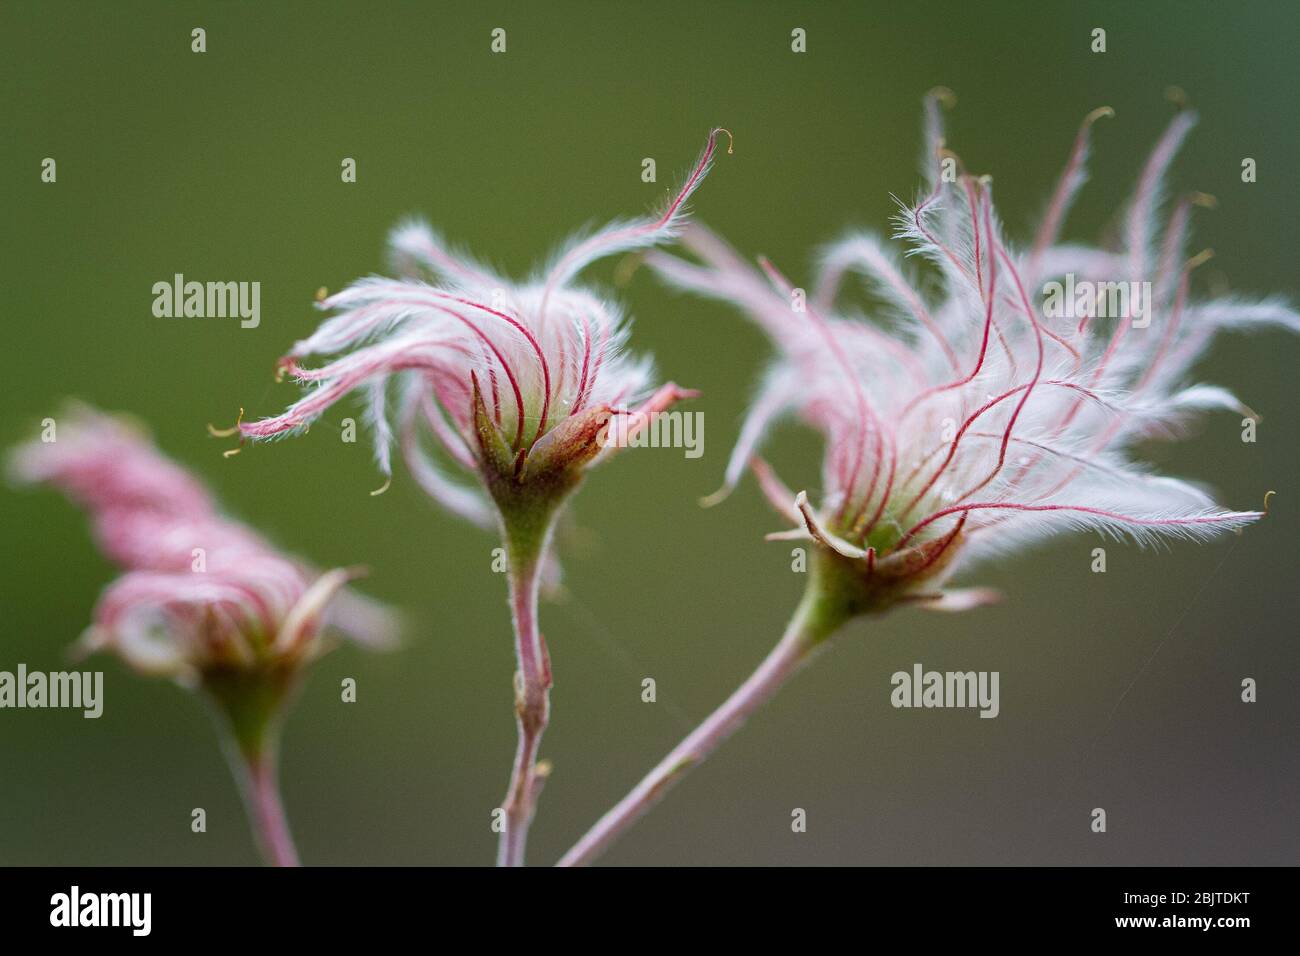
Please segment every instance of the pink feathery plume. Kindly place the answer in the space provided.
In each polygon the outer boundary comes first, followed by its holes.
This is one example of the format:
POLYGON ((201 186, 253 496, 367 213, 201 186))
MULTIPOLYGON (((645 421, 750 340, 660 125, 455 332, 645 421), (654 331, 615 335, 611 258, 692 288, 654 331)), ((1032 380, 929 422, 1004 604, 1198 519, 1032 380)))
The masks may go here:
MULTIPOLYGON (((1150 474, 1130 460, 1130 447, 1140 438, 1176 436, 1193 416, 1213 408, 1251 414, 1226 388, 1186 383, 1185 377, 1217 330, 1275 325, 1300 332, 1300 316, 1279 300, 1248 301, 1223 297, 1197 301, 1189 293, 1190 274, 1206 255, 1182 260, 1191 206, 1207 204, 1198 194, 1178 200, 1161 229, 1162 189, 1169 166, 1195 120, 1190 111, 1179 112, 1145 164, 1126 212, 1120 250, 1061 244, 1058 235, 1084 181, 1093 124, 1114 112, 1104 107, 1086 116, 1033 241, 1022 253, 1005 237, 993 207, 991 181, 968 174, 945 145, 935 96, 927 101, 928 191, 897 217, 898 235, 940 273, 940 294, 925 295, 883 241, 857 232, 828 247, 807 304, 769 262, 750 267, 723 240, 695 225, 681 239, 698 263, 654 251, 647 260, 672 285, 732 303, 767 332, 780 352, 745 421, 717 501, 736 485, 774 421, 791 414, 821 431, 826 441, 821 508, 775 493, 778 512, 796 516, 796 527, 780 537, 807 537, 860 566, 878 608, 931 590, 984 555, 1015 550, 1063 530, 1095 530, 1144 542, 1180 537, 1198 540, 1250 524, 1263 512, 1224 510, 1194 483, 1150 474), (1050 307, 1068 276, 1069 282, 1140 289, 1111 315, 1101 297, 1065 318, 1050 307), (870 322, 836 312, 842 285, 851 273, 862 274, 888 322, 870 322)), ((769 496, 783 486, 763 464, 760 485, 769 496)))
POLYGON ((653 217, 617 222, 568 244, 545 269, 527 282, 513 283, 451 248, 430 228, 418 222, 403 222, 390 237, 391 258, 404 278, 365 278, 319 304, 335 314, 281 359, 280 368, 309 388, 305 396, 280 415, 239 425, 243 438, 270 439, 300 431, 346 395, 362 391, 375 432, 375 458, 386 478, 391 478, 391 445, 394 441, 423 490, 451 512, 483 525, 489 502, 482 492, 448 477, 426 451, 422 435, 451 462, 476 474, 490 494, 500 470, 497 453, 501 449, 510 478, 519 475, 553 432, 561 435, 551 450, 564 449, 569 457, 549 461, 553 468, 581 467, 595 458, 607 433, 599 427, 616 415, 645 415, 689 393, 670 383, 653 390, 651 363, 626 354, 627 325, 616 305, 571 283, 583 269, 601 258, 670 241, 685 223, 686 205, 709 171, 722 129, 710 132, 705 149, 667 208, 653 217), (476 425, 476 401, 481 400, 491 425, 487 436, 476 425), (338 356, 323 366, 309 369, 302 362, 313 354, 338 356), (390 426, 390 390, 399 394, 395 429, 390 426), (565 438, 577 434, 590 436, 581 448, 565 438))
POLYGON ((319 652, 326 629, 345 630, 350 623, 366 622, 348 635, 364 643, 382 644, 392 640, 392 620, 365 599, 341 590, 356 572, 337 569, 323 574, 274 548, 252 530, 221 516, 206 489, 182 468, 161 454, 135 425, 85 407, 76 407, 58 422, 55 441, 34 441, 12 452, 9 471, 18 482, 55 486, 88 512, 97 544, 126 573, 106 589, 95 611, 95 623, 83 640, 83 648, 113 650, 138 670, 193 680, 215 666, 253 667, 308 658, 319 652))

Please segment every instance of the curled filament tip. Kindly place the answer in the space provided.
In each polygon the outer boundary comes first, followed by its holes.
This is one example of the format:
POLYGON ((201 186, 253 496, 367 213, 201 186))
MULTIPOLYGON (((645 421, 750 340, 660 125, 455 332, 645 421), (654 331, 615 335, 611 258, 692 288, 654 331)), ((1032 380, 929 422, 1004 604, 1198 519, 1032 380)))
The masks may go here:
POLYGON ((216 438, 221 438, 232 437, 240 432, 240 428, 244 414, 244 408, 241 406, 235 425, 229 428, 221 429, 216 428, 213 424, 208 423, 206 427, 210 436, 216 438))
POLYGON ((957 104, 957 98, 954 92, 950 88, 940 85, 932 88, 927 94, 927 96, 934 99, 947 109, 951 109, 957 104))
POLYGON ((711 508, 723 502, 729 497, 733 490, 730 484, 725 484, 720 488, 711 494, 701 497, 698 502, 700 507, 705 508, 711 508))

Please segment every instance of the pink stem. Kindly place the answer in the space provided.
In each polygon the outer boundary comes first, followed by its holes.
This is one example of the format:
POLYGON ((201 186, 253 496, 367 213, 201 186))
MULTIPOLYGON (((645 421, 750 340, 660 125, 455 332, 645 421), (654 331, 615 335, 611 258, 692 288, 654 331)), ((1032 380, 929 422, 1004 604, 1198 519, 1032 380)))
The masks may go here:
POLYGON ((296 867, 301 866, 281 798, 274 752, 270 750, 255 758, 245 758, 245 797, 251 823, 264 856, 270 865, 278 867, 296 867))
POLYGON ((832 609, 833 602, 827 602, 817 585, 813 582, 780 641, 747 680, 712 714, 674 749, 616 805, 602 817, 558 862, 559 867, 585 866, 590 863, 652 806, 692 767, 700 763, 736 731, 757 708, 771 698, 812 653, 845 619, 844 611, 832 609))
POLYGON ((530 549, 512 548, 510 558, 510 600, 514 625, 517 663, 515 704, 518 741, 512 772, 504 805, 505 823, 499 841, 497 865, 503 867, 523 866, 528 832, 548 767, 537 765, 538 749, 549 718, 549 693, 551 678, 548 652, 537 622, 539 571, 544 545, 534 554, 530 549))

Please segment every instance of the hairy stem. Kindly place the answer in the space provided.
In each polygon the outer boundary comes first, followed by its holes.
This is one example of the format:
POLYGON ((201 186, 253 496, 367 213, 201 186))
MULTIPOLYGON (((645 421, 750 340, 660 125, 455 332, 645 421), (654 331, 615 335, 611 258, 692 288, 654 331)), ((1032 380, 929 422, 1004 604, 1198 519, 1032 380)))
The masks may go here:
POLYGON ((839 597, 821 586, 818 578, 813 576, 803 598, 780 641, 747 680, 716 710, 675 748, 617 804, 601 818, 556 864, 563 867, 587 865, 648 810, 691 768, 700 763, 739 728, 749 715, 773 696, 810 656, 812 652, 851 615, 839 597))
POLYGON ((525 534, 518 528, 507 530, 510 602, 515 634, 516 671, 515 678, 515 706, 518 740, 511 777, 503 807, 505 819, 499 842, 497 864, 504 867, 523 866, 528 832, 535 811, 537 799, 550 767, 537 761, 538 749, 549 718, 549 690, 552 684, 548 651, 538 625, 537 608, 540 564, 550 537, 550 524, 548 520, 541 528, 525 534))

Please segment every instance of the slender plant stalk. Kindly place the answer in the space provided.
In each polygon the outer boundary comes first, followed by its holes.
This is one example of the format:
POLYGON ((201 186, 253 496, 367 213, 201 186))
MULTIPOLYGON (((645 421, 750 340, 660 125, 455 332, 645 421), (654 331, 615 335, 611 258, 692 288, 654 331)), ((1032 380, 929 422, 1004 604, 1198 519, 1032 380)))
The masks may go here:
POLYGON ((800 604, 777 645, 743 684, 716 710, 674 749, 616 805, 602 817, 562 858, 557 865, 563 867, 587 865, 648 810, 691 768, 701 762, 738 729, 750 714, 772 697, 812 654, 849 616, 842 603, 836 600, 814 579, 810 583, 800 604))
POLYGON ((300 684, 300 673, 295 666, 259 669, 213 668, 203 674, 202 685, 208 699, 215 708, 222 745, 244 802, 254 836, 263 857, 270 866, 297 867, 300 863, 285 811, 279 785, 278 756, 283 717, 300 684))
POLYGON ((515 676, 515 706, 518 740, 511 777, 504 803, 505 821, 499 840, 497 864, 504 868, 524 865, 527 836, 536 807, 536 802, 549 771, 549 764, 537 762, 538 749, 549 718, 549 691, 552 683, 549 657, 544 639, 539 629, 537 612, 540 564, 550 536, 549 520, 539 535, 509 535, 509 579, 511 611, 515 634, 515 650, 518 669, 515 676))
POLYGON ((243 784, 242 789, 253 830, 264 857, 270 865, 280 867, 296 867, 301 865, 290 830, 279 787, 277 763, 273 749, 249 760, 241 757, 243 784))

